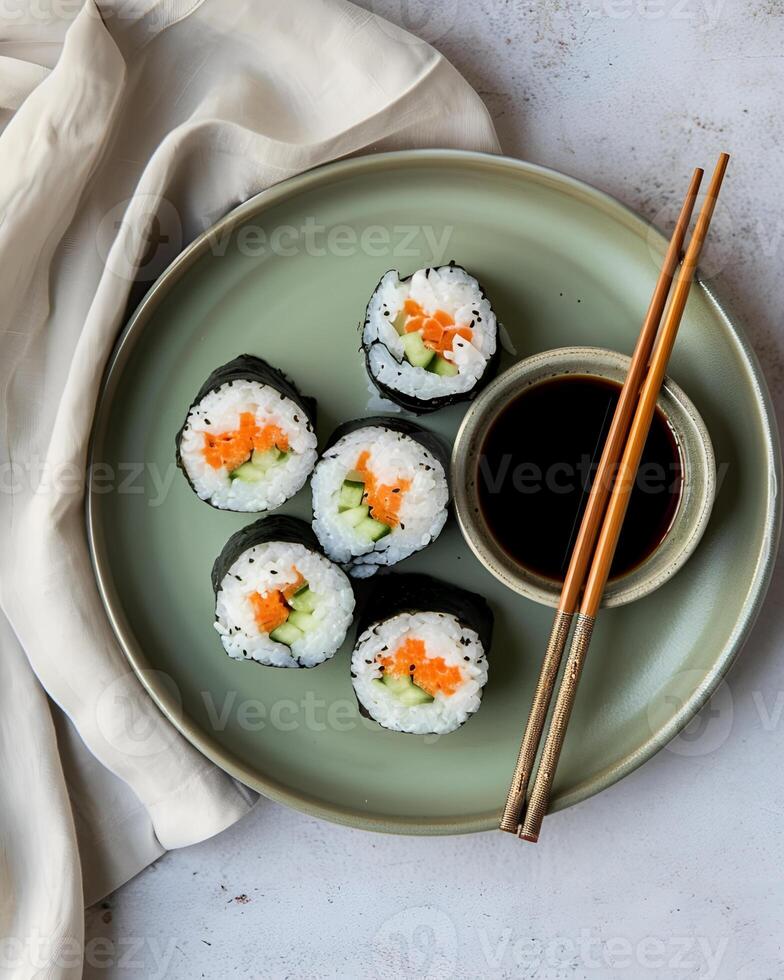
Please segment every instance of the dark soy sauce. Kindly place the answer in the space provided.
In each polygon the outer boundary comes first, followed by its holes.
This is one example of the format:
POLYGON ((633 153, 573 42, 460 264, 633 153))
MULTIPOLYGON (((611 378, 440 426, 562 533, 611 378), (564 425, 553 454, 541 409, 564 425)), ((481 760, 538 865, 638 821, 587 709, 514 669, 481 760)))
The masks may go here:
MULTIPOLYGON (((521 565, 551 580, 563 581, 592 482, 622 386, 616 382, 588 375, 564 375, 535 384, 508 404, 490 426, 482 448, 477 478, 481 510, 492 534, 509 555, 521 565)), ((670 528, 680 500, 683 479, 681 455, 672 428, 663 413, 657 408, 646 445, 611 571, 613 579, 630 571, 652 554, 670 528)))

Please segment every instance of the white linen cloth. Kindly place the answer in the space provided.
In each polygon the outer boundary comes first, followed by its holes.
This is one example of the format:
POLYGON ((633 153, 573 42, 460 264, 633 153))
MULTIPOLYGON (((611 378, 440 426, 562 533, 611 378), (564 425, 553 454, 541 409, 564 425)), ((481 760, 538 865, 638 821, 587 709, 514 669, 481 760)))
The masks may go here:
POLYGON ((498 151, 494 129, 480 100, 458 73, 433 48, 344 0, 109 0, 8 6, 0 43, 0 675, 0 970, 13 976, 79 977, 81 969, 83 907, 119 885, 168 848, 183 846, 215 834, 239 818, 253 804, 253 795, 206 761, 162 716, 129 670, 112 634, 94 583, 83 525, 83 473, 91 421, 101 373, 128 308, 179 249, 236 203, 297 172, 346 154, 418 146, 449 146, 498 151), (158 218, 176 215, 175 239, 149 259, 148 246, 158 218))

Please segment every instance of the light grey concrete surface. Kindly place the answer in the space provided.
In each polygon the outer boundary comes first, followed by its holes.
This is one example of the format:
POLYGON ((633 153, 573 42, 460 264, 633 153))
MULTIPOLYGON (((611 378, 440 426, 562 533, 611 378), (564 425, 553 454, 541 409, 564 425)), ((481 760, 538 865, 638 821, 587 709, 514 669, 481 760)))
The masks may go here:
MULTIPOLYGON (((461 838, 421 839, 381 837, 327 825, 263 800, 245 821, 211 842, 166 856, 87 915, 87 977, 496 977, 767 980, 784 976, 782 928, 784 845, 784 665, 780 654, 784 632, 784 578, 778 575, 755 632, 725 685, 687 733, 621 784, 548 822, 547 842, 533 849, 498 833, 461 838)), ((705 266, 722 271, 728 299, 753 339, 781 413, 784 397, 780 301, 784 227, 782 91, 784 80, 784 19, 780 0, 369 0, 364 5, 429 39, 451 59, 487 101, 506 152, 581 177, 665 224, 695 163, 709 167, 721 148, 734 153, 726 190, 705 266)))

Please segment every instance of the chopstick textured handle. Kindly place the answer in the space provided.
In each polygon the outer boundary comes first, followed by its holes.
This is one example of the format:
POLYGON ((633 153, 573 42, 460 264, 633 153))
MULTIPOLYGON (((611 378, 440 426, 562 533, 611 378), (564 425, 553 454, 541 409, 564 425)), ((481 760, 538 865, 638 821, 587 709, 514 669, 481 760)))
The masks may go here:
POLYGON ((533 842, 537 841, 549 802, 551 789, 564 741, 580 678, 592 637, 595 618, 579 614, 577 618, 573 639, 554 707, 550 725, 529 801, 526 810, 520 835, 523 839, 533 842))
POLYGON ((552 630, 541 669, 512 780, 500 824, 500 829, 514 834, 518 833, 524 801, 555 684, 572 623, 573 613, 557 610, 552 630))

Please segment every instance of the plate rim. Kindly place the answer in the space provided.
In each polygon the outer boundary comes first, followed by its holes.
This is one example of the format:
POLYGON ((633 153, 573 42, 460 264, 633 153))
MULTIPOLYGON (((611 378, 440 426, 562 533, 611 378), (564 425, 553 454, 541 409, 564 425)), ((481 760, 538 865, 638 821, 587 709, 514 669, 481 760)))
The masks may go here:
MULTIPOLYGON (((158 670, 149 663, 123 613, 105 553, 101 551, 102 533, 92 480, 96 450, 107 421, 109 407, 124 366, 144 328, 171 285, 178 281, 203 253, 211 237, 230 231, 249 217, 331 179, 405 166, 463 166, 521 176, 554 185, 614 216, 664 250, 667 239, 657 227, 611 195, 565 173, 507 156, 474 151, 446 149, 416 149, 361 155, 327 163, 285 179, 241 203, 200 234, 182 250, 151 285, 119 333, 106 364, 95 405, 86 459, 85 521, 88 547, 99 594, 120 649, 151 698, 176 729, 203 755, 234 778, 272 800, 334 823, 377 832, 417 835, 461 834, 497 829, 501 808, 470 816, 445 819, 380 815, 333 804, 297 791, 266 775, 260 776, 180 713, 176 698, 152 678, 158 670)), ((683 729, 709 699, 739 655, 757 619, 772 578, 781 531, 783 506, 778 493, 782 480, 781 450, 775 411, 762 368, 743 327, 721 299, 721 289, 703 281, 698 272, 696 282, 734 340, 745 363, 760 408, 768 475, 767 500, 762 540, 755 568, 738 621, 701 682, 672 719, 633 751, 553 800, 552 812, 571 806, 611 787, 652 757, 683 729)))

